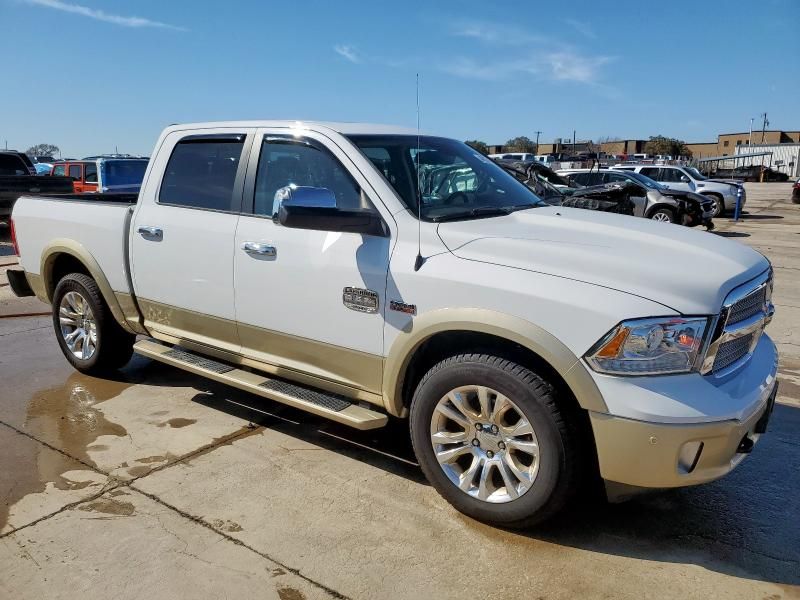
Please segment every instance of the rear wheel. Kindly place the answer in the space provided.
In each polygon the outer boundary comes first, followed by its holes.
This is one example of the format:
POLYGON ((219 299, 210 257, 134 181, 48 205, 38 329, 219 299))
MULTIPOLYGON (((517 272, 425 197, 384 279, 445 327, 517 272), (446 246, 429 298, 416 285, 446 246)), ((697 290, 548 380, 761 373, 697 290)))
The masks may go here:
POLYGON ((555 388, 534 372, 509 360, 487 354, 465 354, 446 359, 435 366, 426 374, 415 392, 411 407, 411 433, 414 450, 425 475, 438 492, 459 511, 484 522, 507 527, 527 527, 545 519, 560 509, 577 486, 578 457, 576 432, 557 402, 555 388))
POLYGON ((105 372, 119 368, 128 363, 132 355, 135 336, 127 332, 117 323, 103 299, 95 281, 87 275, 75 273, 65 276, 56 287, 53 298, 53 322, 57 338, 62 351, 69 362, 79 371, 92 374, 105 372))

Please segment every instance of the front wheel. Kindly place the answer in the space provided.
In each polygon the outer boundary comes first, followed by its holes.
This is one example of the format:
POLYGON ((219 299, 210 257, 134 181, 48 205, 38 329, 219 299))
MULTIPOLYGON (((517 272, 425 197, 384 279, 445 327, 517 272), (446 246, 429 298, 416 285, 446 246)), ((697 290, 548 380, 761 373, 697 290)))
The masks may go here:
POLYGON ((436 490, 458 510, 478 520, 505 527, 527 527, 548 518, 562 507, 577 486, 578 456, 575 429, 557 403, 555 388, 537 374, 514 362, 488 354, 465 354, 446 359, 435 366, 424 376, 415 393, 411 407, 411 436, 416 456, 425 475, 436 490))
POLYGON ((53 321, 56 335, 62 351, 69 362, 79 371, 90 374, 98 374, 119 368, 128 363, 132 355, 135 336, 125 331, 115 320, 104 300, 95 281, 88 275, 73 273, 61 279, 55 289, 53 299, 53 321))
POLYGON ((675 223, 675 216, 673 211, 667 208, 659 208, 650 215, 650 219, 657 222, 668 223, 675 223))
POLYGON ((722 217, 725 211, 724 202, 722 198, 714 195, 707 194, 706 196, 712 203, 712 218, 718 218, 722 217))

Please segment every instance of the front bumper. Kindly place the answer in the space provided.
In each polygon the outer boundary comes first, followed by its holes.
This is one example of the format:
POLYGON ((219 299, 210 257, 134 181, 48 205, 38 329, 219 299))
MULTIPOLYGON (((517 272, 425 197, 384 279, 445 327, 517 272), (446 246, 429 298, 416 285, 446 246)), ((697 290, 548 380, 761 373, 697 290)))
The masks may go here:
POLYGON ((617 414, 589 413, 595 439, 601 477, 613 488, 670 488, 700 484, 722 477, 738 465, 759 439, 773 404, 777 389, 777 353, 771 340, 764 334, 749 364, 733 377, 721 383, 714 383, 712 379, 698 374, 652 378, 604 378, 615 383, 611 388, 598 380, 604 398, 613 389, 620 393, 624 385, 633 386, 627 393, 640 395, 640 399, 609 403, 610 411, 616 404, 617 414), (649 406, 657 407, 662 414, 643 415, 649 406))

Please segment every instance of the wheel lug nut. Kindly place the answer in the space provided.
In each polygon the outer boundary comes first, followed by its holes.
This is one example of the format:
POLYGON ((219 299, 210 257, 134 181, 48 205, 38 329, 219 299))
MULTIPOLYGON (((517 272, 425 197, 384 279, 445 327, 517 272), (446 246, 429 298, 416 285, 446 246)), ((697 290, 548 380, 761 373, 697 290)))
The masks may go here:
POLYGON ((494 454, 492 451, 488 451, 487 453, 487 457, 489 458, 493 458, 494 454))
POLYGON ((472 440, 472 445, 476 447, 478 447, 480 444, 479 440, 476 438, 472 440))
POLYGON ((495 434, 498 433, 498 429, 497 425, 492 425, 491 428, 491 432, 495 434))
POLYGON ((506 448, 506 446, 504 442, 499 442, 498 444, 498 448, 502 450, 506 448))
POLYGON ((483 428, 482 424, 479 423, 475 425, 476 429, 476 430, 481 431, 483 428))

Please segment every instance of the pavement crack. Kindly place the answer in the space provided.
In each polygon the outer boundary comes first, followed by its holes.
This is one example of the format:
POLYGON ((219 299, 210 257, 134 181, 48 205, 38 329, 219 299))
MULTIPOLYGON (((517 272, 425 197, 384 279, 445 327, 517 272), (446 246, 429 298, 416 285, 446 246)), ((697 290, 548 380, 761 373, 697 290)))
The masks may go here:
POLYGON ((163 506, 175 512, 182 517, 199 525, 206 528, 238 546, 242 547, 264 559, 270 561, 286 571, 302 579, 312 585, 322 590, 335 598, 342 600, 350 600, 350 598, 302 573, 299 569, 291 567, 283 563, 279 560, 251 546, 242 540, 232 536, 227 533, 216 528, 201 517, 189 513, 167 502, 156 495, 145 491, 128 482, 128 487, 163 506))

